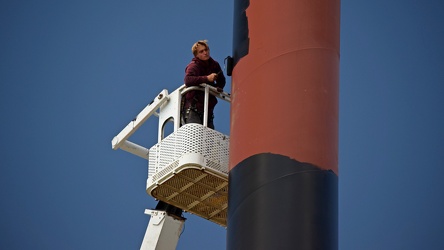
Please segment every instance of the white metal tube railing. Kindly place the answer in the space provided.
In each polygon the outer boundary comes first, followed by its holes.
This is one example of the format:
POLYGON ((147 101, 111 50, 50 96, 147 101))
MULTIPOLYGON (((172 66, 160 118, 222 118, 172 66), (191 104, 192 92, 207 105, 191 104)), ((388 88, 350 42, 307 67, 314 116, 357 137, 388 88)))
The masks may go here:
MULTIPOLYGON (((159 115, 156 111, 164 104, 169 101, 168 92, 169 91, 163 90, 158 96, 137 115, 135 119, 130 122, 119 134, 112 139, 112 147, 115 151, 120 148, 131 153, 139 156, 143 158, 147 159, 149 151, 148 149, 132 142, 126 140, 152 115, 159 116, 159 115)), ((200 84, 200 86, 196 86, 186 87, 186 85, 183 85, 178 88, 180 94, 179 97, 182 98, 184 94, 190 91, 196 90, 205 92, 205 99, 204 118, 203 125, 207 127, 208 125, 208 110, 209 96, 210 94, 220 99, 230 103, 231 101, 231 97, 229 93, 223 92, 219 92, 217 88, 207 84, 200 84)))
POLYGON ((207 84, 203 83, 204 84, 200 84, 200 86, 193 86, 182 89, 181 93, 181 97, 182 96, 188 92, 194 90, 200 91, 204 91, 205 95, 204 100, 204 109, 203 126, 207 127, 208 125, 208 115, 209 94, 210 94, 222 100, 229 102, 231 102, 231 97, 229 93, 223 92, 219 92, 217 88, 207 84))

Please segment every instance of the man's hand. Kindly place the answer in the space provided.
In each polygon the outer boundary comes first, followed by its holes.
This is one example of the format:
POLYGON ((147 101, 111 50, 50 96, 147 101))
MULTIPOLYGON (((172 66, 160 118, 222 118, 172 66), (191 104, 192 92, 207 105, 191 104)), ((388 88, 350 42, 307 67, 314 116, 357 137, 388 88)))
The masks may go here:
POLYGON ((207 78, 209 82, 213 82, 217 80, 217 74, 215 73, 213 73, 209 75, 208 74, 207 78))

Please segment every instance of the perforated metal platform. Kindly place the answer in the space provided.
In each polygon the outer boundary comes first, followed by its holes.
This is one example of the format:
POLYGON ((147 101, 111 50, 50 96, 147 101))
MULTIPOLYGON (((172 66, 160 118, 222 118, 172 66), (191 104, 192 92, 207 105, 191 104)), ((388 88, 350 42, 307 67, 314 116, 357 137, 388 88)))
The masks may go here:
POLYGON ((228 183, 229 137, 219 132, 203 126, 199 124, 186 124, 154 146, 149 151, 149 170, 147 184, 147 193, 156 198, 221 225, 226 227, 226 223, 228 200, 228 183))

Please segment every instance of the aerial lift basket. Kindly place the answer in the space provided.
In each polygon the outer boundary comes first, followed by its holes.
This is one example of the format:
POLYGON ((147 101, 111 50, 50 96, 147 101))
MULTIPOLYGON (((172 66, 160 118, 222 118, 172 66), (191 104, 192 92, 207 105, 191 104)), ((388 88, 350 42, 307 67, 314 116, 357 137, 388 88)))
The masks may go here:
POLYGON ((199 124, 186 124, 149 149, 149 171, 147 183, 147 193, 158 199, 226 227, 228 195, 228 153, 229 137, 219 132, 199 124))

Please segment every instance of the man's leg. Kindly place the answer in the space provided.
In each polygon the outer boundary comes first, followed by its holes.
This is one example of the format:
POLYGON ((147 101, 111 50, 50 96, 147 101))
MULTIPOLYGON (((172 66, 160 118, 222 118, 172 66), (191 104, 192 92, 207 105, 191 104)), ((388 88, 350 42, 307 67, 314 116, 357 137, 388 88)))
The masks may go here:
MULTIPOLYGON (((199 113, 195 111, 190 109, 191 110, 187 110, 185 116, 185 124, 192 123, 196 123, 203 124, 203 114, 199 114, 199 113)), ((208 122, 207 126, 212 129, 214 129, 214 122, 213 124, 214 115, 212 114, 208 116, 208 122)))
POLYGON ((214 130, 215 129, 213 119, 214 119, 214 115, 212 114, 208 116, 208 127, 214 130))
POLYGON ((186 111, 185 118, 185 122, 186 124, 191 123, 197 123, 202 124, 202 120, 199 114, 195 111, 191 109, 190 109, 186 111))

